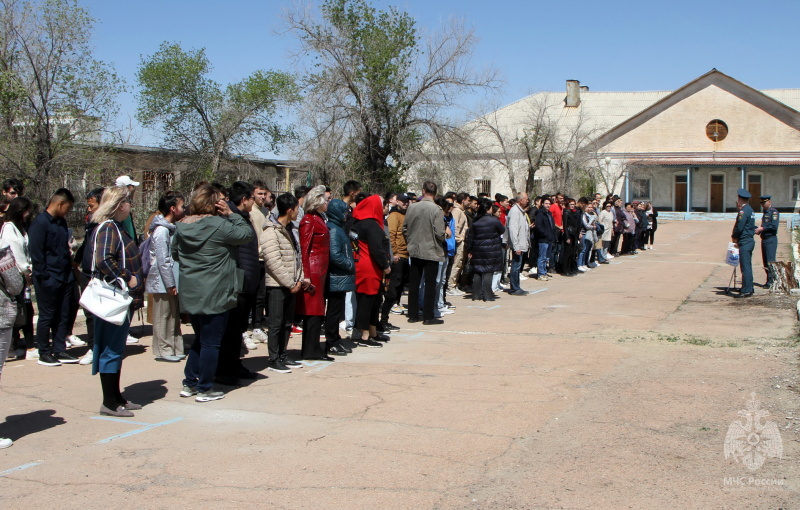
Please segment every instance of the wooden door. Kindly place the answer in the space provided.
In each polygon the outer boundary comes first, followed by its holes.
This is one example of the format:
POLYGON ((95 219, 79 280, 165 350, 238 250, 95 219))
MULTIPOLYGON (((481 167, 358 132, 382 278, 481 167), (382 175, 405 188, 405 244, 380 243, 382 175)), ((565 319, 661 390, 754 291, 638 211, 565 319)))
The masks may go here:
POLYGON ((748 190, 751 195, 750 202, 749 202, 754 211, 760 210, 760 198, 759 198, 762 193, 762 175, 747 175, 748 190))
POLYGON ((724 212, 724 175, 710 175, 710 189, 709 212, 724 212))
POLYGON ((674 199, 675 211, 687 211, 687 175, 675 175, 674 192, 674 199))

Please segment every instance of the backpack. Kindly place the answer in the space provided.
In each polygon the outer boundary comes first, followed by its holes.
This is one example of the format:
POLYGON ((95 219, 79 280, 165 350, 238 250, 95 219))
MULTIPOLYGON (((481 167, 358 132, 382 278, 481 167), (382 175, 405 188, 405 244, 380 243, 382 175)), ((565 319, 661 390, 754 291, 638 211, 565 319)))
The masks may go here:
POLYGON ((152 261, 150 247, 152 243, 153 235, 151 234, 144 242, 139 245, 139 250, 140 258, 142 266, 142 270, 143 278, 147 278, 151 265, 152 261))

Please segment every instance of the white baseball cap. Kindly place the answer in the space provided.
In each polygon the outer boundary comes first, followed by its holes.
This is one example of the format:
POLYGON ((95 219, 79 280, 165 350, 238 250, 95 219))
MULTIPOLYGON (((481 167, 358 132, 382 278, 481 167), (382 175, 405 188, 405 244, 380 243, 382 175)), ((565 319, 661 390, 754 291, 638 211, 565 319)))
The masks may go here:
POLYGON ((117 178, 115 184, 118 187, 135 186, 139 186, 140 183, 132 180, 130 176, 124 175, 117 178))

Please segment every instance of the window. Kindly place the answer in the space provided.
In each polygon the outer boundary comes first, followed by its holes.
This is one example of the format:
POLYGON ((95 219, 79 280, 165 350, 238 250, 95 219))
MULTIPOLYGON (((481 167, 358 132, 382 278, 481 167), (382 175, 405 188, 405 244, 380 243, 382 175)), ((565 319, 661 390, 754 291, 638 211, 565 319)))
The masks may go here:
POLYGON ((724 121, 718 119, 714 119, 706 125, 706 136, 711 140, 715 142, 721 141, 725 139, 728 133, 728 127, 724 121))
POLYGON ((650 199, 650 193, 651 179, 647 178, 636 178, 632 180, 632 186, 631 191, 632 199, 637 200, 650 199))
POLYGON ((790 179, 790 183, 791 195, 790 200, 800 200, 800 176, 795 176, 790 179))
POLYGON ((475 179, 476 189, 476 195, 480 195, 482 193, 491 194, 491 180, 479 179, 475 179))
POLYGON ((174 184, 174 175, 171 171, 158 170, 153 171, 142 171, 142 191, 145 196, 152 194, 159 196, 165 192, 171 190, 174 184))

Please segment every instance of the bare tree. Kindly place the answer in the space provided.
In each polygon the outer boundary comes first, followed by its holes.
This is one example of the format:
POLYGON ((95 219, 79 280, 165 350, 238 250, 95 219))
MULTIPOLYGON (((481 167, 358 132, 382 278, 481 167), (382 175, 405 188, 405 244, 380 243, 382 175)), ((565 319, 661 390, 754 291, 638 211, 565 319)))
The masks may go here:
POLYGON ((348 171, 374 185, 377 191, 398 186, 404 171, 423 141, 443 137, 457 129, 446 119, 445 112, 455 107, 458 94, 491 87, 496 83, 495 71, 477 69, 469 59, 477 40, 473 31, 455 20, 433 34, 419 35, 412 16, 395 8, 377 10, 365 0, 324 0, 321 9, 321 19, 316 18, 309 9, 297 9, 286 12, 286 26, 299 37, 301 55, 314 58, 312 71, 307 76, 309 99, 319 105, 328 119, 316 133, 325 133, 334 126, 342 128, 350 153, 345 159, 348 171))
POLYGON ((104 122, 117 113, 116 96, 124 87, 121 80, 109 65, 93 58, 90 38, 94 19, 73 0, 2 0, 0 16, 0 103, 0 156, 4 165, 29 185, 33 196, 41 198, 64 177, 62 169, 89 164, 95 152, 83 150, 80 145, 100 141, 104 122), (57 171, 59 179, 51 179, 57 171))

